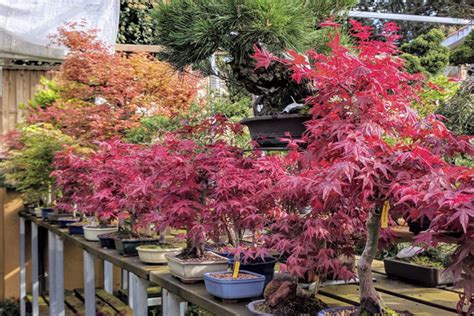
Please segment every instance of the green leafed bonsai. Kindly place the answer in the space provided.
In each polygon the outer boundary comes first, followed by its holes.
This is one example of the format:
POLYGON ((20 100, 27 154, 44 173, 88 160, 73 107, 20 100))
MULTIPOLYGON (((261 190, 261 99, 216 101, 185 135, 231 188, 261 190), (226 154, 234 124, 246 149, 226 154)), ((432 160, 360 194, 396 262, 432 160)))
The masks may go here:
POLYGON ((401 49, 404 54, 400 55, 407 61, 406 66, 407 70, 411 73, 421 72, 422 73, 436 75, 443 71, 448 64, 449 60, 449 49, 441 44, 445 37, 444 33, 438 29, 433 29, 428 32, 417 37, 411 41, 402 45, 401 49))
POLYGON ((49 124, 36 124, 21 128, 18 132, 10 134, 8 158, 0 164, 0 167, 4 173, 6 183, 12 186, 22 194, 26 203, 39 204, 49 204, 54 196, 54 180, 50 175, 52 171, 52 163, 55 155, 58 151, 62 150, 64 145, 74 145, 73 139, 54 128, 49 124))
POLYGON ((296 84, 291 78, 291 73, 286 65, 271 65, 268 69, 260 68, 255 70, 256 62, 251 56, 257 48, 263 48, 276 54, 293 49, 299 51, 312 47, 321 48, 327 41, 327 37, 317 29, 317 25, 325 19, 355 4, 355 0, 340 0, 336 1, 324 0, 173 0, 160 5, 155 13, 156 33, 157 42, 164 47, 160 57, 168 61, 181 70, 190 65, 197 67, 222 78, 232 85, 240 85, 253 94, 259 96, 253 106, 255 115, 277 114, 281 112, 288 105, 294 102, 302 103, 303 98, 309 94, 308 87, 296 84), (218 70, 211 66, 210 59, 215 53, 223 59, 230 71, 218 70))

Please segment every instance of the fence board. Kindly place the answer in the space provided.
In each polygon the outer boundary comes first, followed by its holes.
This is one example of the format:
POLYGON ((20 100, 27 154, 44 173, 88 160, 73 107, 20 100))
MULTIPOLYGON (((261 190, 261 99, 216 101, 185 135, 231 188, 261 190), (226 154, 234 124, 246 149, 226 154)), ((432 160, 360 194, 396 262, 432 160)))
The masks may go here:
MULTIPOLYGON (((42 88, 40 82, 40 78, 43 77, 51 78, 52 75, 47 68, 32 68, 28 66, 18 66, 12 67, 4 66, 0 74, 1 78, 0 82, 2 85, 0 91, 4 92, 0 96, 0 132, 2 136, 6 134, 17 126, 17 124, 23 120, 24 116, 23 110, 19 109, 21 104, 28 104, 28 102, 38 90, 42 88)), ((3 148, 3 139, 0 143, 3 148)))

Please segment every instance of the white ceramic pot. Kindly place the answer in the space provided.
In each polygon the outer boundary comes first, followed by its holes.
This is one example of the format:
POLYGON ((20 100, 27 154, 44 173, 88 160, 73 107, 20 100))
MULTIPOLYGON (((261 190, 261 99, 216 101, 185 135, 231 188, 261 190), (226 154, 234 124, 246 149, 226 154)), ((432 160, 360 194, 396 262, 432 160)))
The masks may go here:
POLYGON ((35 217, 40 218, 42 217, 42 209, 40 207, 36 207, 35 209, 34 207, 34 213, 35 217))
POLYGON ((139 258, 142 262, 154 264, 165 263, 167 262, 165 255, 169 254, 170 255, 176 255, 183 249, 178 247, 172 248, 162 248, 158 245, 143 245, 136 248, 138 252, 139 258))
POLYGON ((112 233, 118 231, 118 226, 101 227, 93 226, 87 226, 87 225, 83 227, 84 233, 84 238, 89 241, 99 241, 98 236, 102 234, 108 233, 112 233))
POLYGON ((204 279, 204 273, 209 272, 216 272, 223 271, 227 270, 229 259, 216 254, 212 253, 212 255, 216 256, 219 261, 213 261, 211 260, 199 262, 189 261, 179 259, 174 255, 165 255, 168 262, 168 266, 172 274, 180 279, 184 282, 192 282, 199 281, 204 279))

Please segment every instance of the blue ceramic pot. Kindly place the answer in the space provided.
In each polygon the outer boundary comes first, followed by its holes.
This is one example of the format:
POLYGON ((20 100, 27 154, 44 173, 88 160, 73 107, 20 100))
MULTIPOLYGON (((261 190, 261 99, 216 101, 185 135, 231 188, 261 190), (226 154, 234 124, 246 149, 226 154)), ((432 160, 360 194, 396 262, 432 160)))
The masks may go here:
POLYGON ((54 212, 54 209, 49 207, 45 207, 44 209, 43 207, 41 212, 42 218, 43 220, 47 220, 50 213, 54 212))
POLYGON ((224 299, 237 299, 257 297, 261 296, 264 288, 265 276, 255 273, 243 270, 240 270, 240 273, 244 273, 254 275, 256 278, 248 279, 222 279, 214 277, 213 275, 219 273, 231 273, 227 271, 217 272, 210 272, 204 273, 204 279, 206 290, 212 295, 224 299))

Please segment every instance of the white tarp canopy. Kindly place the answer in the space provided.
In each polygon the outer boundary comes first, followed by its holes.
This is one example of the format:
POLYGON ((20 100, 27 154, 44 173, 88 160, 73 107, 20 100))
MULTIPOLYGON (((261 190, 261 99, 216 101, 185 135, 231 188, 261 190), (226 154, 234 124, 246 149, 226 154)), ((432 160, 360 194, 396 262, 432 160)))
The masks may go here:
POLYGON ((65 50, 58 47, 52 47, 50 36, 56 33, 58 27, 70 22, 78 22, 85 21, 88 29, 99 29, 98 38, 111 46, 115 45, 118 29, 120 6, 119 0, 0 0, 0 59, 5 58, 39 60, 56 60, 64 58, 65 50))

